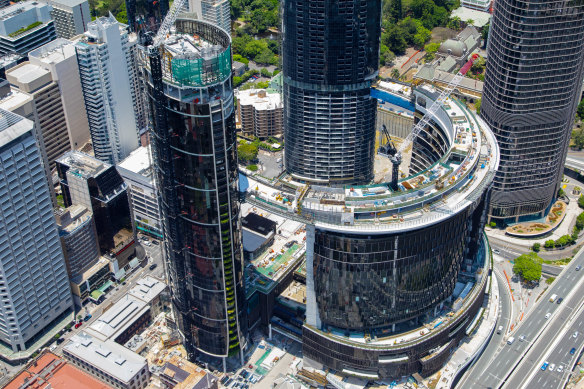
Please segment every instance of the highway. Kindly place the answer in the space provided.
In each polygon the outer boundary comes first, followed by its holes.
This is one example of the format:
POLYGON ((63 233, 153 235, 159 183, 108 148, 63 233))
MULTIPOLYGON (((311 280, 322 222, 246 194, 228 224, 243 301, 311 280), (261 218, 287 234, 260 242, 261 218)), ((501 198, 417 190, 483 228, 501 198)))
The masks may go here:
MULTIPOLYGON (((546 332, 553 341, 551 347, 538 343, 521 363, 521 369, 516 372, 513 377, 505 387, 513 388, 517 388, 523 383, 522 388, 563 388, 578 355, 584 339, 584 311, 580 309, 570 322, 566 326, 563 322, 559 323, 562 328, 559 332, 555 332, 550 326, 546 332), (541 371, 541 367, 544 361, 555 365, 554 371, 550 371, 549 368, 545 371, 541 371), (573 354, 569 353, 573 347, 577 351, 573 354), (557 372, 561 365, 564 371, 557 372), (522 377, 521 374, 527 373, 527 377, 522 377), (578 334, 574 334, 577 330, 578 334)), ((548 337, 544 335, 542 339, 548 337)))
POLYGON ((471 388, 476 387, 479 383, 475 380, 478 378, 477 373, 483 371, 492 363, 494 355, 499 352, 504 345, 504 336, 507 332, 510 324, 511 312, 511 299, 505 278, 499 275, 498 272, 493 272, 497 278, 499 287, 499 316, 496 323, 496 328, 503 325, 504 331, 500 334, 494 333, 489 343, 479 358, 475 363, 465 374, 461 380, 456 386, 460 388, 471 388))
MULTIPOLYGON (((478 361, 485 367, 473 369, 474 382, 471 386, 457 386, 463 388, 498 388, 506 381, 514 384, 518 383, 516 377, 523 379, 527 377, 530 371, 525 372, 522 368, 523 364, 519 366, 519 373, 514 371, 516 366, 536 341, 536 350, 544 349, 550 345, 553 340, 554 336, 540 336, 543 329, 550 326, 550 334, 558 333, 568 316, 577 305, 584 294, 584 282, 579 282, 584 275, 584 271, 574 271, 577 265, 584 266, 584 251, 580 251, 556 280, 527 315, 513 333, 515 340, 511 345, 506 344, 498 349, 495 355, 490 359, 491 363, 485 363, 482 358, 478 361), (564 298, 563 304, 552 303, 548 301, 552 293, 564 298), (521 335, 525 335, 525 341, 518 340, 521 335), (552 315, 549 319, 544 318, 548 312, 552 315)), ((519 386, 509 384, 508 388, 519 388, 519 386)))

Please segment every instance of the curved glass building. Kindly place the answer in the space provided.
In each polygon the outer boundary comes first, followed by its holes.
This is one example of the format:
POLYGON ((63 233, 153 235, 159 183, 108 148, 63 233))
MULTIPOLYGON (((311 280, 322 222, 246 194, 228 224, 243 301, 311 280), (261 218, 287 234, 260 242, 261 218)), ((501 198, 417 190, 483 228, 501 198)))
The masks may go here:
MULTIPOLYGON (((483 233, 493 178, 500 162, 496 138, 485 122, 468 110, 465 105, 449 98, 438 109, 431 122, 420 135, 412 151, 410 175, 398 181, 399 190, 394 191, 388 183, 361 185, 328 186, 297 183, 294 193, 286 193, 287 202, 276 200, 281 188, 248 191, 247 201, 263 209, 306 223, 306 320, 302 329, 303 357, 325 370, 331 369, 344 374, 372 379, 398 377, 418 372, 425 377, 439 370, 463 337, 472 333, 479 318, 484 295, 489 291, 489 248, 483 233)), ((439 95, 439 90, 425 85, 414 90, 417 118, 422 117, 439 95)))
POLYGON ((362 0, 285 0, 283 7, 283 74, 285 161, 286 170, 297 179, 328 184, 359 183, 369 183, 373 177, 376 100, 370 98, 370 84, 378 74, 381 2, 362 0))
POLYGON ((241 235, 239 216, 235 118, 231 80, 231 39, 225 31, 206 22, 178 17, 175 24, 176 32, 168 36, 159 50, 150 56, 150 62, 146 67, 146 82, 149 99, 152 125, 153 162, 159 189, 169 276, 173 302, 179 325, 189 352, 198 351, 214 357, 225 357, 236 354, 244 347, 246 328, 243 316, 245 301, 242 270, 241 235))
POLYGON ((489 59, 487 63, 481 110, 481 115, 496 135, 501 151, 501 164, 495 179, 489 214, 494 218, 515 220, 524 215, 543 214, 555 196, 560 184, 576 108, 579 101, 582 84, 584 60, 584 4, 576 1, 564 1, 500 0, 495 8, 490 28, 488 45, 489 59))

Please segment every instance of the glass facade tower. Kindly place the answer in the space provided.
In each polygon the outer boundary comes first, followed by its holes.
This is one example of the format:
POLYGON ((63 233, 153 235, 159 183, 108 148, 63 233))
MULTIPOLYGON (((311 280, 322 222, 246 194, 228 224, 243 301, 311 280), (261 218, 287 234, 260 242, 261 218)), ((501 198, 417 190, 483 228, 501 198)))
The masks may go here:
POLYGON ((198 351, 214 357, 225 357, 238 354, 244 346, 245 320, 241 316, 245 311, 241 233, 239 216, 235 118, 231 80, 231 39, 224 30, 203 21, 178 18, 175 24, 177 31, 168 37, 158 52, 150 57, 149 64, 145 64, 146 86, 152 117, 152 133, 153 165, 159 191, 169 278, 175 312, 189 354, 198 351))
POLYGON ((499 170, 495 178, 489 214, 494 218, 509 219, 544 212, 554 198, 561 179, 575 113, 582 86, 584 59, 584 6, 582 2, 568 1, 538 1, 500 0, 495 8, 489 34, 488 55, 481 111, 481 115, 496 135, 500 147, 501 157, 499 170))
POLYGON ((372 180, 374 149, 376 100, 369 97, 371 83, 378 73, 381 2, 362 0, 285 0, 283 8, 283 82, 285 142, 286 146, 285 162, 286 170, 298 179, 314 182, 335 184, 350 183, 366 183, 372 180))

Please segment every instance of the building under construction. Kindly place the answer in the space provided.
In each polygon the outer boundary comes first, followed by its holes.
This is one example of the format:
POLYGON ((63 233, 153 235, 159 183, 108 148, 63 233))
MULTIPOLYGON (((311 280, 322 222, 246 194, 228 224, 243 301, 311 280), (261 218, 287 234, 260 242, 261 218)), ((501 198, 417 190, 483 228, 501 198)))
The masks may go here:
POLYGON ((241 316, 244 312, 245 298, 243 290, 241 229, 239 225, 238 182, 234 105, 231 78, 231 38, 225 31, 209 23, 179 16, 168 33, 162 27, 152 46, 146 47, 151 57, 143 62, 146 88, 151 112, 153 163, 159 190, 172 299, 179 328, 185 339, 185 346, 190 354, 198 352, 214 357, 225 358, 239 353, 245 344, 246 322, 241 316))

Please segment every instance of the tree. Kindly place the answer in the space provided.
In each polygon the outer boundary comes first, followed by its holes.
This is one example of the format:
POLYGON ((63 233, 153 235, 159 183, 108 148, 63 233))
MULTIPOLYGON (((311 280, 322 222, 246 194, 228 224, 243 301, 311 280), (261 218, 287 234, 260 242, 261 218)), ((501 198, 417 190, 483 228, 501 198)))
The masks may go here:
POLYGON ((389 14, 392 20, 396 23, 402 19, 403 8, 401 0, 389 0, 390 7, 389 14))
POLYGON ((579 207, 584 209, 584 196, 582 195, 581 195, 578 200, 578 203, 579 207))
POLYGON ((572 131, 572 139, 574 143, 574 145, 577 149, 581 149, 584 148, 584 132, 583 128, 578 130, 572 131))
POLYGON ((576 220, 576 222, 575 227, 579 230, 580 230, 584 229, 584 212, 580 214, 579 214, 576 220))
POLYGON ((440 43, 429 43, 424 46, 424 50, 426 53, 426 59, 427 61, 431 61, 435 58, 435 54, 438 50, 440 46, 440 43))
POLYGON ((391 25, 382 35, 381 39, 383 44, 387 46, 389 50, 398 55, 404 54, 407 47, 407 43, 404 37, 403 31, 396 25, 391 25))
POLYGON ((481 104, 482 100, 480 98, 475 101, 475 106, 477 114, 480 114, 481 104))
POLYGON ((449 28, 457 31, 460 29, 461 25, 461 21, 460 17, 456 16, 454 16, 448 21, 447 26, 449 28))
POLYGON ((472 19, 467 19, 466 22, 467 25, 470 26, 474 25, 475 21, 472 19))
POLYGON ((555 241, 555 246, 558 247, 563 247, 571 244, 574 243, 574 240, 573 240, 571 235, 564 235, 555 241))
POLYGON ((257 158, 258 150, 258 149, 257 145, 245 143, 239 145, 238 150, 238 158, 243 161, 248 162, 255 160, 257 158))
POLYGON ((541 247, 541 244, 539 243, 534 243, 532 246, 532 251, 536 252, 536 253, 540 251, 541 247))
POLYGON ((584 120, 584 99, 582 99, 577 108, 577 116, 582 120, 584 120))
POLYGON ((555 241, 553 240, 547 240, 546 242, 545 240, 544 246, 545 248, 550 249, 555 247, 555 241))
POLYGON ((482 38, 483 42, 483 48, 486 48, 490 26, 490 22, 489 24, 484 25, 481 31, 482 38))
POLYGON ((267 69, 266 68, 262 68, 260 71, 260 74, 265 77, 272 77, 272 73, 267 69))
POLYGON ((430 39, 431 35, 431 31, 427 29, 422 26, 419 26, 417 32, 414 36, 413 38, 413 42, 415 46, 420 48, 423 47, 426 42, 430 39))
POLYGON ((515 263, 513 267, 513 272, 521 277, 525 281, 538 281, 541 277, 542 264, 543 260, 535 252, 531 252, 533 253, 524 254, 515 259, 515 263))
POLYGON ((399 79, 400 75, 400 73, 398 69, 396 68, 394 68, 391 73, 391 77, 395 79, 399 79))

